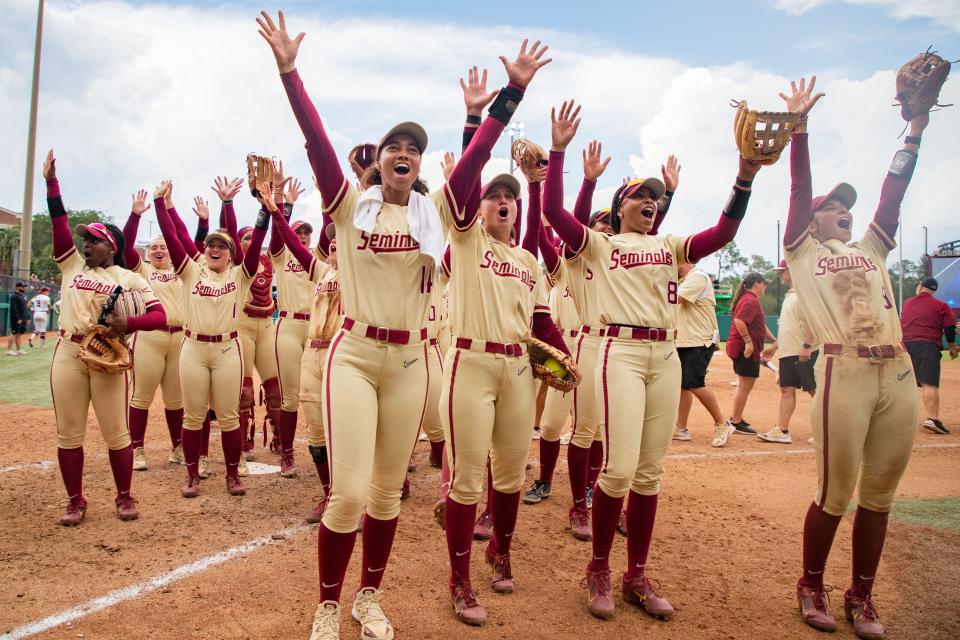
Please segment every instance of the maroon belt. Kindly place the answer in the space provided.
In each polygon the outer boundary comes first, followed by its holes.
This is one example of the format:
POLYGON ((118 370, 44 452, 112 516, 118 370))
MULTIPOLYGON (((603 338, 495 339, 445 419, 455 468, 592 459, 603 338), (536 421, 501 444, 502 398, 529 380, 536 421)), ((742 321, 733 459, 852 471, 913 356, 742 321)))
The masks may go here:
POLYGON ((235 331, 231 332, 228 334, 218 334, 214 335, 200 334, 195 334, 188 329, 184 332, 186 336, 200 342, 209 343, 217 343, 232 340, 238 337, 238 333, 235 331))
POLYGON ((183 326, 166 326, 165 331, 172 334, 183 330, 183 326))
POLYGON ((586 325, 581 328, 580 333, 588 335, 596 335, 603 338, 606 334, 605 328, 592 328, 586 325))
POLYGON ((888 345, 876 345, 866 346, 858 345, 856 347, 833 343, 823 344, 824 353, 828 355, 840 355, 846 352, 851 354, 855 352, 858 357, 877 359, 891 359, 904 352, 902 346, 888 345))
POLYGON ((328 348, 331 342, 330 340, 311 340, 309 346, 313 349, 321 349, 328 348))
POLYGON ((630 327, 611 325, 606 326, 606 337, 616 337, 629 338, 637 340, 665 341, 674 339, 676 335, 676 331, 659 328, 639 327, 630 327))
POLYGON ((284 318, 291 317, 296 320, 304 320, 309 321, 312 316, 308 313, 298 313, 296 312, 292 313, 285 311, 281 311, 278 316, 284 318))
POLYGON ((73 343, 82 344, 85 337, 85 335, 75 334, 67 334, 64 330, 60 330, 60 336, 65 339, 67 339, 73 343))
POLYGON ((580 332, 581 331, 575 329, 573 330, 565 330, 562 332, 564 336, 571 337, 576 337, 580 332))
POLYGON ((393 329, 382 327, 377 327, 370 325, 364 325, 349 317, 345 317, 342 325, 345 330, 352 333, 355 326, 360 330, 365 337, 376 340, 377 342, 404 345, 409 344, 418 337, 421 342, 427 340, 427 332, 426 328, 419 329, 419 333, 414 331, 393 329), (365 331, 360 325, 366 326, 365 331))
POLYGON ((437 338, 430 338, 429 341, 429 346, 438 346, 439 343, 437 338))
POLYGON ((478 347, 482 345, 483 349, 477 349, 487 353, 491 353, 503 355, 510 357, 521 357, 524 353, 523 345, 515 343, 507 344, 463 338, 457 337, 455 343, 456 348, 470 350, 475 342, 478 347))

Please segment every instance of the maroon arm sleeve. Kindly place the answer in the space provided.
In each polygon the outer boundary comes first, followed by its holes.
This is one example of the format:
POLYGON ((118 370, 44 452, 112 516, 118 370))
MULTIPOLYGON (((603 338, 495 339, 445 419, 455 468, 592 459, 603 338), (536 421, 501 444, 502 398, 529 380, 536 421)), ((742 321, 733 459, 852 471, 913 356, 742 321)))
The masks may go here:
POLYGON ((674 193, 669 191, 665 192, 666 204, 662 209, 658 208, 655 217, 654 223, 648 235, 655 236, 658 234, 659 229, 667 214, 671 205, 674 193))
MULTIPOLYGON (((268 251, 269 256, 275 256, 282 252, 285 244, 283 236, 280 235, 275 224, 271 230, 268 251)), ((286 222, 292 218, 293 204, 284 203, 281 208, 278 204, 278 213, 282 212, 286 222)))
MULTIPOLYGON (((513 235, 515 239, 521 238, 521 232, 522 226, 521 224, 523 208, 523 202, 521 197, 516 198, 517 210, 517 216, 514 223, 513 230, 513 235)), ((537 255, 534 251, 532 255, 537 255)))
POLYGON ((543 197, 543 212, 557 234, 569 248, 576 248, 574 254, 582 251, 586 243, 587 235, 586 227, 582 224, 571 214, 563 208, 563 170, 564 152, 550 151, 543 197))
POLYGON ((281 243, 287 247, 295 258, 308 273, 312 273, 316 259, 314 255, 305 247, 301 244, 300 240, 279 210, 271 214, 273 224, 272 237, 276 237, 280 239, 281 243))
POLYGON ((900 176, 895 176, 888 173, 882 185, 879 203, 872 222, 890 239, 894 240, 899 225, 900 207, 912 175, 900 176))
POLYGON ((46 180, 48 208, 51 217, 53 249, 55 259, 66 255, 75 246, 73 236, 69 226, 68 215, 63 203, 58 181, 56 177, 46 180))
POLYGON ((306 92, 297 70, 295 69, 280 76, 295 116, 305 138, 307 154, 325 205, 330 209, 337 204, 336 200, 343 186, 345 179, 334 148, 327 135, 318 112, 306 92))
POLYGON ((135 246, 141 215, 132 211, 129 217, 123 228, 124 242, 124 249, 123 258, 127 269, 134 270, 138 267, 141 261, 140 255, 136 250, 135 246))
POLYGON ((688 238, 688 244, 687 257, 690 262, 695 262, 717 251, 734 239, 741 221, 722 214, 717 224, 688 238))
POLYGON ((784 247, 791 248, 806 232, 813 218, 812 207, 812 183, 808 142, 808 133, 793 133, 791 137, 790 153, 791 187, 789 208, 783 241, 784 247))
POLYGON ((532 332, 535 338, 547 343, 569 356, 570 354, 568 349, 559 330, 553 321, 548 307, 537 307, 534 312, 533 317, 532 332))
MULTIPOLYGON (((537 252, 539 241, 541 234, 541 222, 540 183, 532 182, 528 186, 530 201, 527 214, 526 223, 526 230, 524 234, 521 246, 535 257, 537 256, 537 252)), ((517 219, 520 220, 520 202, 518 199, 518 214, 517 219)))
POLYGON ((245 273, 249 278, 253 278, 256 274, 259 268, 259 256, 267 231, 266 227, 261 228, 255 226, 253 231, 250 245, 244 257, 242 264, 245 273))
POLYGON ((451 274, 452 261, 451 256, 451 248, 449 244, 448 244, 445 250, 443 258, 441 263, 441 267, 444 271, 448 278, 451 274))
POLYGON ((187 253, 189 258, 196 260, 200 254, 196 249, 193 238, 190 235, 184 223, 178 214, 174 206, 165 210, 173 224, 179 242, 185 253, 187 253))
POLYGON ((546 266, 548 274, 554 274, 559 264, 559 256, 550 236, 551 235, 548 229, 541 229, 538 239, 538 244, 541 256, 546 266))
POLYGON ((198 218, 198 222, 197 231, 193 238, 192 245, 196 250, 198 254, 203 254, 205 250, 205 239, 209 232, 209 219, 198 218))
POLYGON ((573 213, 574 217, 583 225, 588 225, 590 216, 592 212, 592 200, 594 192, 597 183, 584 178, 575 205, 573 213))
POLYGON ((128 318, 127 323, 127 328, 129 332, 140 331, 151 331, 166 328, 167 324, 165 309, 159 301, 156 301, 147 307, 146 313, 142 315, 128 318))
POLYGON ((220 225, 233 240, 235 249, 233 259, 234 264, 240 264, 243 262, 244 254, 238 234, 238 230, 235 211, 232 200, 222 202, 220 216, 220 225))
POLYGON ((160 197, 154 200, 155 211, 160 229, 167 245, 173 267, 176 272, 180 273, 189 257, 183 247, 177 233, 176 227, 170 215, 165 206, 164 199, 160 197))
POLYGON ((333 224, 333 220, 328 214, 324 213, 322 216, 322 225, 320 230, 320 234, 317 247, 322 256, 329 257, 331 241, 326 232, 328 226, 333 224))

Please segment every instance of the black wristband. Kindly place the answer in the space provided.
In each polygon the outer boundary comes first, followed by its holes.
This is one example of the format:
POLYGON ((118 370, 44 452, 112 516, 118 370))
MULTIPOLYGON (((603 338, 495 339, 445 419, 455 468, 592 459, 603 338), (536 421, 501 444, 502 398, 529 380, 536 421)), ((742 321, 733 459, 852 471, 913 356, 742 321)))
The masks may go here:
POLYGON ((292 203, 284 203, 283 208, 283 215, 289 223, 290 218, 292 217, 293 205, 292 203))
POLYGON ((47 197, 48 208, 49 214, 51 218, 61 217, 67 215, 67 211, 63 205, 62 196, 47 197))
POLYGON ((271 214, 265 208, 261 208, 258 214, 257 219, 254 226, 258 229, 265 229, 268 227, 271 214))
POLYGON ((905 144, 908 144, 920 146, 921 142, 921 137, 916 137, 908 135, 905 138, 905 144))
POLYGON ((735 180, 735 185, 744 189, 751 189, 753 180, 745 180, 738 177, 735 180))
POLYGON ((472 125, 480 125, 482 121, 481 116, 468 114, 466 117, 466 123, 472 125))
POLYGON ((723 215, 738 220, 742 220, 746 212, 748 202, 750 198, 751 191, 733 188, 730 196, 723 211, 723 215))
POLYGON ((509 123, 512 116, 523 97, 523 92, 509 85, 502 88, 489 109, 489 115, 506 125, 509 123))

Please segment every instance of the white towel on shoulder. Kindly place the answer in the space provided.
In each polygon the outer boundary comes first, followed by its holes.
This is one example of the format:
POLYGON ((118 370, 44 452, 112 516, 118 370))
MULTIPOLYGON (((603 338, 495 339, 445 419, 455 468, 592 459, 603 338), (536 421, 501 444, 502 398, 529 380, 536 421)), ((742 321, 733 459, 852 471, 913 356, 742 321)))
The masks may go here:
MULTIPOLYGON (((439 213, 432 199, 412 190, 407 205, 407 218, 410 234, 420 247, 420 253, 432 257, 436 265, 441 265, 445 246, 439 213)), ((360 196, 353 222, 356 229, 369 233, 373 232, 377 217, 383 205, 383 191, 381 185, 375 185, 364 191, 360 196)))

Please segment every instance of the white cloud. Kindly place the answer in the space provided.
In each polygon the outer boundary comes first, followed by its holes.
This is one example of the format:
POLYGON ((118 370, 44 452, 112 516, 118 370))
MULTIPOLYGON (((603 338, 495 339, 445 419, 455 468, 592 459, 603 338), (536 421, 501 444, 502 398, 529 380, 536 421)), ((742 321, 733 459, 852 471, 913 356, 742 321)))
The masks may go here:
MULTIPOLYGON (((881 7, 893 16, 900 19, 917 18, 926 18, 946 26, 956 31, 960 31, 960 4, 954 0, 842 0, 849 4, 881 7)), ((774 6, 792 15, 799 15, 835 0, 774 0, 774 6)))

